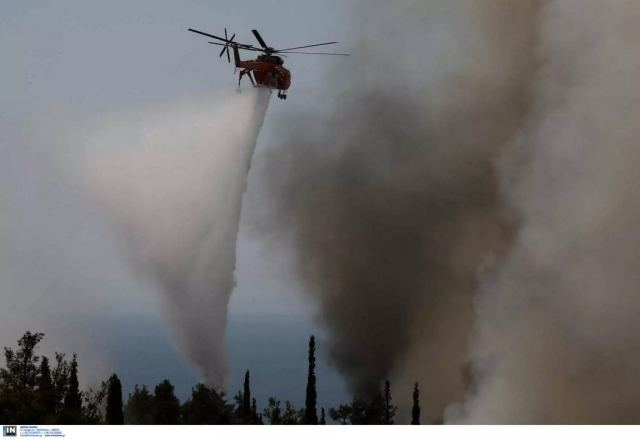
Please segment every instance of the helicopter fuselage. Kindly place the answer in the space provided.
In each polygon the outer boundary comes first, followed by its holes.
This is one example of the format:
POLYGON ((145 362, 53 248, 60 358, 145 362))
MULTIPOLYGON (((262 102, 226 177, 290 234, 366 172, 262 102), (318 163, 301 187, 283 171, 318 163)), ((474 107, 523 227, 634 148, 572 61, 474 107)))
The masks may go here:
POLYGON ((283 66, 283 61, 281 57, 268 54, 258 56, 256 60, 241 60, 238 47, 233 44, 235 66, 240 69, 239 76, 239 85, 243 76, 247 75, 254 86, 261 87, 265 87, 279 90, 278 97, 286 99, 286 92, 289 88, 291 84, 291 74, 289 70, 283 66))
POLYGON ((282 49, 278 49, 268 46, 257 30, 253 28, 253 33, 260 46, 256 46, 235 41, 235 33, 229 37, 225 27, 224 32, 224 38, 194 29, 190 28, 188 30, 215 40, 208 43, 224 47, 219 54, 219 58, 226 54, 228 62, 231 62, 230 49, 233 48, 235 67, 239 70, 239 87, 242 79, 246 75, 255 87, 264 87, 278 90, 278 98, 287 99, 287 91, 291 84, 291 73, 284 65, 282 57, 277 55, 287 56, 291 54, 314 55, 327 55, 346 56, 350 54, 342 53, 312 52, 300 51, 307 48, 337 44, 336 41, 303 45, 282 49), (256 59, 244 60, 240 58, 240 50, 260 52, 256 59))

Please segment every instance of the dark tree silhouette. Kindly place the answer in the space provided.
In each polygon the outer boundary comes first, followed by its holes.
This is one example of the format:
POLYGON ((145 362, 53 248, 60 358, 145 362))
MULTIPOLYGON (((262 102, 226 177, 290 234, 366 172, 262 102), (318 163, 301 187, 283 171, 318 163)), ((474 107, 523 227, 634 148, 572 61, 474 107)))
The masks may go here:
POLYGON ((117 375, 113 374, 108 381, 107 401, 106 412, 106 423, 112 425, 120 425, 124 424, 124 419, 122 395, 122 385, 117 375))
POLYGON ((38 365, 39 357, 34 354, 37 346, 44 336, 44 333, 32 333, 28 330, 18 341, 18 351, 5 347, 4 349, 6 368, 0 369, 0 381, 2 385, 2 393, 0 414, 3 422, 12 423, 28 423, 33 421, 36 416, 33 409, 39 368, 38 365))
MULTIPOLYGON (((135 387, 123 411, 122 385, 117 375, 113 375, 97 389, 89 388, 81 393, 78 381, 78 362, 75 353, 69 362, 64 353, 55 353, 56 364, 53 368, 47 357, 38 357, 35 353, 38 343, 43 339, 43 334, 27 332, 18 341, 18 349, 4 348, 6 368, 0 368, 0 422, 6 424, 33 423, 72 424, 88 423, 93 424, 102 423, 103 403, 106 397, 106 415, 104 421, 109 424, 122 424, 126 421, 135 424, 178 424, 182 422, 189 424, 263 424, 263 417, 271 424, 326 424, 325 408, 321 408, 319 420, 317 410, 315 339, 312 335, 309 340, 308 361, 308 373, 305 406, 298 411, 288 400, 283 403, 274 398, 269 398, 268 406, 259 414, 256 399, 251 397, 250 380, 250 371, 246 370, 243 389, 234 397, 235 406, 225 401, 225 395, 202 384, 194 385, 190 398, 181 406, 170 380, 164 380, 156 386, 152 396, 145 386, 135 387)), ((397 408, 392 402, 390 384, 387 379, 382 390, 367 396, 354 398, 351 403, 329 409, 328 414, 333 420, 342 424, 393 424, 397 408)), ((419 386, 415 383, 413 394, 412 425, 420 424, 419 386)))
POLYGON ((62 422, 66 424, 77 424, 82 422, 82 396, 79 388, 77 355, 75 353, 70 364, 66 390, 63 405, 62 422))
POLYGON ((82 413, 83 423, 90 424, 98 424, 102 422, 102 411, 103 401, 107 395, 108 391, 108 383, 103 381, 98 389, 89 388, 87 391, 82 392, 82 401, 83 399, 82 413))
POLYGON ((390 389, 390 381, 386 379, 384 387, 384 401, 383 412, 382 423, 386 425, 390 425, 394 423, 394 417, 397 410, 397 407, 392 404, 392 399, 390 389))
POLYGON ((37 380, 36 401, 37 409, 40 415, 39 418, 41 423, 49 424, 55 422, 56 406, 56 397, 50 369, 49 361, 47 357, 42 357, 37 380))
POLYGON ((281 415, 281 423, 285 425, 295 425, 303 423, 304 413, 304 409, 297 410, 290 401, 285 401, 285 408, 281 415))
POLYGON ((147 387, 143 385, 141 388, 136 385, 132 394, 129 394, 128 400, 124 411, 126 424, 141 424, 145 425, 152 424, 154 420, 154 396, 148 391, 147 387))
POLYGON ((192 390, 192 394, 189 400, 183 405, 182 410, 184 423, 189 424, 211 425, 220 424, 230 424, 232 420, 232 407, 227 405, 221 395, 213 389, 209 388, 203 384, 197 384, 192 390))
POLYGON ((39 369, 37 365, 39 358, 35 353, 35 349, 44 336, 44 333, 32 333, 28 330, 18 341, 19 349, 14 352, 13 349, 5 347, 4 350, 5 355, 6 369, 0 369, 0 376, 7 387, 14 391, 21 392, 32 391, 36 385, 36 381, 39 369))
POLYGON ((154 398, 154 404, 155 408, 154 412, 154 424, 165 425, 172 425, 179 424, 180 418, 180 403, 174 393, 174 387, 169 380, 166 379, 155 387, 154 398))
POLYGON ((420 412, 419 397, 420 393, 417 381, 414 386, 413 395, 412 418, 411 425, 420 425, 420 412))
POLYGON ((308 375, 306 391, 306 396, 304 416, 304 424, 313 425, 318 424, 317 407, 317 394, 316 387, 315 364, 315 338, 312 334, 309 341, 308 360, 308 375))
POLYGON ((64 401, 68 385, 70 372, 70 363, 65 359, 65 354, 56 352, 55 354, 56 360, 56 365, 51 372, 56 402, 56 415, 60 414, 63 411, 64 401))
POLYGON ((380 392, 377 392, 369 398, 354 398, 351 404, 351 413, 350 420, 353 425, 375 425, 384 423, 385 415, 385 400, 383 396, 380 392))
POLYGON ((246 370, 244 380, 242 406, 242 416, 247 423, 252 423, 251 416, 251 402, 250 379, 250 374, 249 370, 246 370))
POLYGON ((270 425, 278 425, 282 423, 282 412, 280 406, 280 401, 272 397, 268 398, 268 406, 264 409, 263 414, 264 418, 268 420, 270 425))
POLYGON ((352 414, 352 406, 348 404, 343 404, 336 408, 330 408, 328 413, 329 413, 330 418, 339 423, 343 425, 346 425, 350 419, 352 414))
POLYGON ((255 398, 252 398, 251 413, 251 423, 253 424, 257 424, 259 423, 259 419, 257 411, 257 403, 255 398))

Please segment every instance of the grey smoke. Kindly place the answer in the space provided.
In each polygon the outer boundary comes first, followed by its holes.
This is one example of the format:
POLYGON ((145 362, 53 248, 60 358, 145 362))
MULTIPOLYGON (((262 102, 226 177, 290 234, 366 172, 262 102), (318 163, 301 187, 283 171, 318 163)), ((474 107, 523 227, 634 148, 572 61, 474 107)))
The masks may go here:
POLYGON ((500 160, 503 198, 519 226, 513 246, 503 263, 486 278, 477 300, 477 335, 472 346, 478 381, 459 418, 452 409, 452 419, 468 422, 567 423, 635 423, 639 421, 640 386, 636 375, 640 354, 640 324, 637 317, 640 306, 640 277, 637 267, 640 256, 640 205, 635 194, 640 178, 640 129, 637 122, 640 111, 640 90, 637 85, 640 67, 637 43, 640 37, 640 2, 622 0, 609 2, 567 0, 548 3, 543 11, 545 18, 540 29, 539 59, 544 62, 536 73, 536 90, 533 108, 512 147, 500 160))
POLYGON ((329 328, 331 357, 348 379, 355 394, 370 394, 388 376, 396 385, 396 401, 408 401, 413 380, 422 383, 425 422, 446 415, 449 422, 636 422, 640 388, 632 379, 638 353, 636 314, 638 309, 637 240, 638 209, 633 197, 637 166, 638 58, 635 49, 640 6, 636 1, 488 1, 366 2, 354 27, 358 40, 350 64, 336 71, 327 94, 345 90, 328 111, 303 114, 288 123, 282 143, 271 146, 267 177, 274 206, 270 226, 276 226, 275 241, 287 238, 297 251, 296 269, 318 306, 318 318, 329 328))
POLYGON ((252 156, 270 97, 269 90, 250 90, 231 96, 212 99, 186 100, 139 114, 128 115, 95 135, 90 151, 97 151, 87 158, 87 179, 106 211, 117 223, 134 265, 145 276, 155 282, 165 299, 166 311, 172 324, 180 350, 205 383, 222 388, 228 375, 227 355, 224 340, 229 297, 234 287, 235 249, 242 200, 252 156))
POLYGON ((463 370, 467 361, 467 341, 473 318, 472 303, 478 268, 503 247, 510 237, 510 227, 501 217, 493 160, 519 125, 526 109, 533 31, 536 20, 535 3, 475 2, 409 2, 400 7, 381 2, 366 8, 362 22, 355 24, 361 42, 352 49, 354 56, 348 65, 336 72, 336 82, 346 74, 349 80, 345 93, 335 103, 330 115, 307 114, 291 122, 287 139, 272 149, 271 181, 276 207, 275 223, 292 238, 297 252, 297 268, 319 306, 319 317, 330 330, 331 356, 357 395, 371 393, 381 381, 395 373, 394 382, 402 381, 408 396, 413 380, 420 380, 425 390, 424 406, 427 417, 439 416, 449 403, 463 397, 465 390, 463 370))

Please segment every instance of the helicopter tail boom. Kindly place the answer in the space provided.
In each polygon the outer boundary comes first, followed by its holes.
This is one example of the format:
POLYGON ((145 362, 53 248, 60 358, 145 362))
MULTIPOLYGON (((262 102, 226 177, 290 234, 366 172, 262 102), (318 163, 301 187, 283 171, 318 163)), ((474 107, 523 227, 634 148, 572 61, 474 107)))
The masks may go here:
POLYGON ((240 67, 241 60, 240 57, 239 50, 237 45, 232 43, 232 46, 234 54, 234 59, 236 68, 240 67))

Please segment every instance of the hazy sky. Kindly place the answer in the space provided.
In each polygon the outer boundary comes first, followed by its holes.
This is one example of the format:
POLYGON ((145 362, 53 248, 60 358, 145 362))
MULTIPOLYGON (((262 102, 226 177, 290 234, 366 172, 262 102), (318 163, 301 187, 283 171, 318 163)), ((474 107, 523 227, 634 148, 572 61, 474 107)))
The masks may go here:
MULTIPOLYGON (((170 333, 163 321, 154 287, 133 273, 114 234, 113 226, 75 183, 72 168, 78 157, 86 153, 84 139, 122 113, 159 106, 176 100, 222 92, 237 87, 232 66, 218 60, 217 49, 207 44, 207 39, 185 31, 188 26, 220 34, 225 26, 241 40, 254 44, 250 30, 257 27, 269 44, 279 47, 333 40, 344 42, 340 49, 349 50, 349 22, 355 6, 341 1, 306 2, 294 1, 115 1, 107 2, 14 0, 0 3, 0 52, 4 60, 0 75, 0 246, 0 344, 10 346, 25 329, 47 332, 43 350, 78 351, 85 382, 91 383, 119 370, 128 389, 134 382, 152 384, 166 376, 175 381, 182 396, 195 380, 171 346, 170 333)), ((289 269, 288 256, 267 250, 250 224, 262 201, 252 195, 251 186, 261 185, 258 172, 250 176, 238 243, 237 288, 231 299, 229 339, 234 376, 230 392, 237 390, 243 369, 250 367, 254 375, 254 391, 263 401, 269 393, 300 403, 304 395, 307 334, 318 331, 311 320, 311 305, 304 303, 289 269)), ((286 125, 288 116, 305 107, 322 106, 326 99, 314 85, 326 79, 328 71, 348 59, 291 55, 285 62, 292 71, 293 83, 287 102, 272 99, 252 168, 260 171, 262 151, 278 140, 278 131, 286 125)), ((319 385, 320 403, 334 403, 344 396, 341 379, 321 361, 319 385)))

